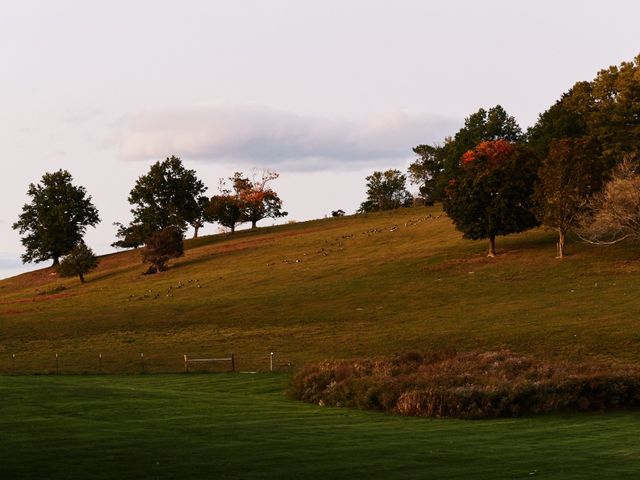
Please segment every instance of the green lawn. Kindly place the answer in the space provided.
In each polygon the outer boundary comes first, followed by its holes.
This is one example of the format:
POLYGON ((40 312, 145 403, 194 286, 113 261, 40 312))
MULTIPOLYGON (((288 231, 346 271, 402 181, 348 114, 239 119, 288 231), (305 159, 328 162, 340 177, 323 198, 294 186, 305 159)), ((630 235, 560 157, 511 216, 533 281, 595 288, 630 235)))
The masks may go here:
POLYGON ((638 478, 640 474, 640 413, 545 416, 526 419, 477 421, 419 419, 343 409, 322 408, 289 400, 283 395, 288 379, 285 375, 218 374, 214 375, 47 376, 0 377, 0 478, 5 479, 147 479, 320 478, 324 479, 417 478, 511 479, 532 477, 566 479, 638 478))

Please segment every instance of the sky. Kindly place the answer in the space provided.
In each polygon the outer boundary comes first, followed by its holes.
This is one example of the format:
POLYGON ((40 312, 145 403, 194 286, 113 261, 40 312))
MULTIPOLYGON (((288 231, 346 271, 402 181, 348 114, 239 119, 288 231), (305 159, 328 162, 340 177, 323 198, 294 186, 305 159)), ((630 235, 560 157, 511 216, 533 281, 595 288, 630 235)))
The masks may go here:
MULTIPOLYGON (((0 179, 0 278, 47 265, 22 265, 20 237, 10 226, 18 219, 29 183, 37 183, 44 173, 66 168, 86 190, 100 212, 101 224, 88 230, 85 241, 99 254, 111 252, 116 220, 125 223, 131 219, 127 197, 136 180, 155 162, 175 154, 206 183, 210 196, 216 193, 219 178, 266 167, 281 173, 273 186, 284 201, 289 220, 300 221, 322 217, 339 208, 353 214, 365 196, 365 177, 375 170, 394 168, 404 170, 413 159, 412 146, 440 141, 460 129, 466 115, 500 103, 525 128, 577 81, 592 79, 601 68, 635 58, 640 52, 640 3, 634 0, 578 1, 445 0, 441 1, 377 0, 163 1, 157 0, 61 1, 0 0, 0 143, 3 158, 0 179)), ((219 226, 208 224, 202 234, 218 233, 219 226)))

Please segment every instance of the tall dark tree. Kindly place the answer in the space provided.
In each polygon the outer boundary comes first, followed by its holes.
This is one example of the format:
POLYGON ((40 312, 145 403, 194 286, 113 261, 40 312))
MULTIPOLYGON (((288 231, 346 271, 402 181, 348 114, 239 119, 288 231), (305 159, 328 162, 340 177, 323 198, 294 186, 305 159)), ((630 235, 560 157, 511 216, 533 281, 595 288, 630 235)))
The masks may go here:
POLYGON ((62 277, 67 277, 78 276, 81 283, 85 283, 85 275, 95 269, 99 263, 98 259, 92 250, 85 243, 80 243, 72 249, 70 253, 65 256, 60 263, 58 270, 62 277))
POLYGON ((186 169, 178 157, 172 156, 161 162, 157 162, 151 166, 147 174, 139 177, 129 196, 129 203, 133 205, 132 213, 134 218, 132 224, 140 227, 144 232, 144 238, 166 227, 173 226, 184 232, 189 224, 197 220, 201 214, 200 199, 206 190, 203 182, 198 179, 195 171, 186 169))
POLYGON ((438 180, 443 173, 443 159, 441 153, 441 147, 428 145, 418 145, 412 149, 418 158, 408 167, 409 178, 411 183, 418 186, 420 195, 424 198, 426 202, 431 203, 434 201, 441 200, 441 196, 438 187, 438 180))
POLYGON ((463 155, 458 175, 451 180, 446 190, 442 206, 464 238, 474 239, 489 239, 489 256, 495 256, 495 237, 523 231, 539 224, 532 210, 532 195, 539 163, 533 153, 523 147, 504 140, 483 142, 463 155))
POLYGON ((231 233, 235 233, 235 228, 241 221, 243 213, 242 203, 240 201, 237 196, 229 194, 214 195, 210 200, 207 213, 210 218, 224 227, 229 228, 231 233))
POLYGON ((600 189, 602 184, 604 166, 598 150, 593 142, 587 139, 568 138, 552 141, 548 154, 538 172, 539 180, 536 186, 534 196, 535 206, 534 210, 539 220, 548 228, 556 230, 558 234, 557 253, 558 258, 563 258, 565 254, 566 235, 572 229, 578 226, 581 218, 587 208, 590 197, 600 189))
POLYGON ((41 183, 29 185, 27 194, 31 199, 30 203, 24 205, 18 221, 13 224, 13 229, 18 230, 22 237, 21 241, 26 250, 22 257, 23 262, 40 262, 52 259, 54 265, 58 265, 61 257, 69 253, 77 245, 81 242, 88 226, 95 226, 100 221, 97 209, 92 203, 84 187, 72 185, 73 179, 70 172, 62 170, 52 173, 45 173, 42 178, 41 183))
POLYGON ((382 210, 387 210, 410 206, 412 202, 412 196, 406 189, 406 176, 396 169, 391 169, 384 171, 375 171, 370 175, 366 177, 367 185, 367 199, 361 204, 359 212, 370 212, 382 210))

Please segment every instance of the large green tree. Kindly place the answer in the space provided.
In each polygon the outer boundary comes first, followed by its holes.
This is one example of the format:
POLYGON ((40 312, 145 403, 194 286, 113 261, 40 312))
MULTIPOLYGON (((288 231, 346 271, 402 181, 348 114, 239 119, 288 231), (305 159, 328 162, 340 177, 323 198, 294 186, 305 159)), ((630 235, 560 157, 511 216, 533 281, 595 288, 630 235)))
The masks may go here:
POLYGON ((133 206, 132 213, 134 218, 132 224, 138 226, 144 233, 145 238, 158 231, 170 226, 175 227, 184 232, 189 224, 196 222, 202 214, 202 197, 206 189, 202 181, 198 179, 194 170, 186 169, 178 157, 172 156, 161 162, 159 161, 151 166, 147 174, 139 177, 130 193, 128 200, 133 206))
POLYGON ((369 212, 383 210, 387 210, 410 206, 412 202, 412 197, 406 188, 406 176, 396 169, 391 169, 384 171, 375 171, 370 175, 366 177, 367 185, 367 199, 361 204, 359 212, 369 212))
POLYGON ((495 256, 495 236, 525 231, 539 223, 532 211, 532 194, 537 175, 538 163, 534 154, 523 147, 504 140, 483 142, 463 155, 458 173, 450 182, 446 190, 443 204, 443 208, 466 239, 489 239, 489 256, 495 256))
POLYGON ((88 226, 95 226, 100 221, 97 209, 93 204, 84 187, 74 185, 72 175, 66 169, 51 173, 45 173, 38 184, 30 184, 26 194, 31 198, 30 202, 24 205, 18 221, 13 224, 13 229, 18 230, 22 236, 21 241, 26 250, 22 257, 23 262, 40 262, 52 259, 54 265, 58 265, 61 257, 69 253, 77 245, 81 242, 88 226))

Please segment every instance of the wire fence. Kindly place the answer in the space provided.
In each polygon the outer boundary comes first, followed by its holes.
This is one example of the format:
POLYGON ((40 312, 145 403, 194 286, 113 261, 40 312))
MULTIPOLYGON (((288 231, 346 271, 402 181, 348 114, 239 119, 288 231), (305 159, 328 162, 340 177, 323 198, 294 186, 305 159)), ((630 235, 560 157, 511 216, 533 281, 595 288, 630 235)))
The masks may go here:
POLYGON ((239 372, 291 372, 295 367, 288 354, 275 352, 198 352, 164 353, 138 351, 111 353, 107 352, 62 352, 22 352, 0 355, 0 374, 9 375, 52 375, 75 374, 141 374, 239 372))

